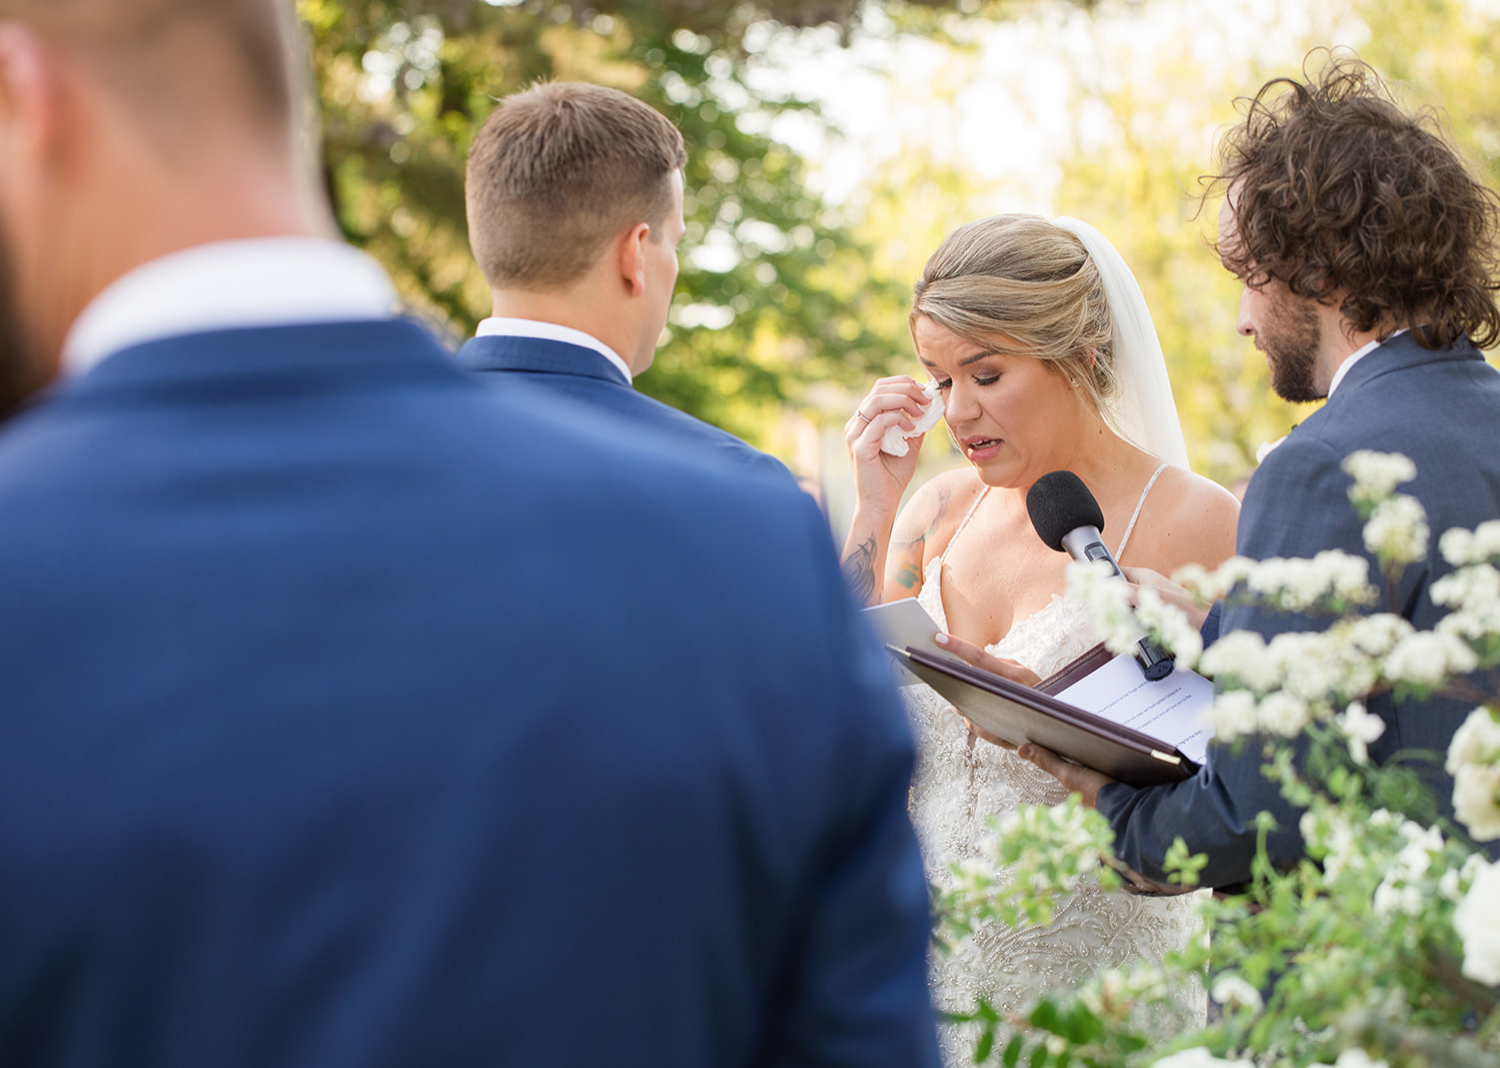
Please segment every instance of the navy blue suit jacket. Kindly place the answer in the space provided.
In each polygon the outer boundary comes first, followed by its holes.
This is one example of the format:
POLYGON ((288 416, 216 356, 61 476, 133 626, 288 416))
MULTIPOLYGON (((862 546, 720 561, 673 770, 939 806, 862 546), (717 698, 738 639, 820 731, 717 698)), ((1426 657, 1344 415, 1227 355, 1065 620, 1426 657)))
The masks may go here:
MULTIPOLYGON (((1250 481, 1239 522, 1236 551, 1250 558, 1309 557, 1330 547, 1369 558, 1374 579, 1380 572, 1363 544, 1363 524, 1346 495, 1351 480, 1340 467, 1350 453, 1363 449, 1405 454, 1415 462, 1419 477, 1398 490, 1415 496, 1426 510, 1431 531, 1427 559, 1406 568, 1394 590, 1378 580, 1388 606, 1421 629, 1430 629, 1447 612, 1431 602, 1430 585, 1450 570, 1438 549, 1438 535, 1454 526, 1469 529, 1500 515, 1500 376, 1466 340, 1450 350, 1427 351, 1403 333, 1356 362, 1328 402, 1293 431, 1266 459, 1250 481)), ((1238 753, 1215 744, 1198 776, 1181 784, 1137 790, 1118 782, 1101 789, 1096 805, 1114 827, 1119 858, 1140 874, 1165 881, 1161 862, 1174 839, 1182 835, 1191 851, 1208 854, 1203 884, 1221 886, 1248 880, 1256 846, 1255 814, 1268 809, 1281 828, 1267 840, 1272 859, 1288 863, 1303 853, 1297 812, 1263 774, 1261 745, 1245 744, 1238 753)), ((1437 801, 1440 815, 1452 818, 1452 781, 1441 765, 1451 737, 1472 709, 1472 703, 1446 699, 1397 702, 1388 694, 1371 698, 1368 709, 1385 720, 1388 729, 1370 748, 1371 759, 1383 762, 1399 752, 1437 754, 1434 759, 1413 761, 1437 801)), ((1265 636, 1326 626, 1327 620, 1230 604, 1217 622, 1223 633, 1246 629, 1265 636)), ((1500 852, 1500 843, 1488 844, 1492 856, 1500 852)))
POLYGON ((760 475, 792 483, 791 473, 779 460, 754 448, 733 435, 638 392, 616 366, 594 350, 560 341, 508 336, 482 336, 469 340, 458 353, 460 365, 494 383, 520 379, 609 410, 634 423, 651 429, 680 443, 693 453, 716 458, 732 471, 760 475))
POLYGON ((913 746, 883 663, 845 592, 823 518, 805 494, 674 458, 668 445, 624 442, 612 419, 541 392, 529 401, 482 388, 414 324, 394 322, 223 331, 145 344, 117 353, 0 432, 0 1064, 10 1067, 138 1065, 160 1068, 421 1065, 936 1065, 925 973, 928 898, 905 803, 913 746))

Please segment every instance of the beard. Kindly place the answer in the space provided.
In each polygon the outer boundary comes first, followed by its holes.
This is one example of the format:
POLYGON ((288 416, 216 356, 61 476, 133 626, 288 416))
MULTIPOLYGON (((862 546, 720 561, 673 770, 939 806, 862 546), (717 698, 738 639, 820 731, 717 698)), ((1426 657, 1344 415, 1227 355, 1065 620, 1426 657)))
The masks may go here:
POLYGON ((1306 402, 1324 399, 1328 392, 1316 382, 1321 344, 1321 323, 1317 312, 1311 301, 1283 294, 1274 303, 1269 314, 1258 329, 1254 344, 1267 356, 1270 367, 1272 389, 1281 398, 1294 402, 1306 402))

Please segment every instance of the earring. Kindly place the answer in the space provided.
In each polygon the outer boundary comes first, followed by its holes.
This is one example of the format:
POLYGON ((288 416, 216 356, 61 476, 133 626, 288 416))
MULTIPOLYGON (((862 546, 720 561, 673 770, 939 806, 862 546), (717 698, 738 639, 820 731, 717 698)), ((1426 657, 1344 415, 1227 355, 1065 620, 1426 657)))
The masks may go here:
POLYGON ((1076 379, 1070 379, 1070 385, 1072 389, 1077 389, 1079 384, 1076 379))

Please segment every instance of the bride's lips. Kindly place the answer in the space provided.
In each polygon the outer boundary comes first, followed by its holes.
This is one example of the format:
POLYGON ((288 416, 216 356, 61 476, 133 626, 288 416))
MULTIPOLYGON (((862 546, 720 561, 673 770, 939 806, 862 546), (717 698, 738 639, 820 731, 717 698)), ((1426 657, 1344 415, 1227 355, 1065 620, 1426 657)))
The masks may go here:
POLYGON ((994 457, 998 452, 1003 444, 1002 439, 978 436, 961 439, 961 444, 968 459, 974 462, 981 462, 994 457))

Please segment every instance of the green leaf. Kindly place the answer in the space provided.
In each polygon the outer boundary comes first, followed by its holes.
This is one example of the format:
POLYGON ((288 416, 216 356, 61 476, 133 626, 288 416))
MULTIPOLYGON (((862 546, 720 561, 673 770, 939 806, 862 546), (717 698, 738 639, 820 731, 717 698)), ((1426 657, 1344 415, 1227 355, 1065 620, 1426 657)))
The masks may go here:
POLYGON ((1002 1063, 1005 1068, 1016 1068, 1024 1048, 1024 1043, 1019 1035, 1014 1035, 1007 1044, 1002 1055, 1002 1063))

